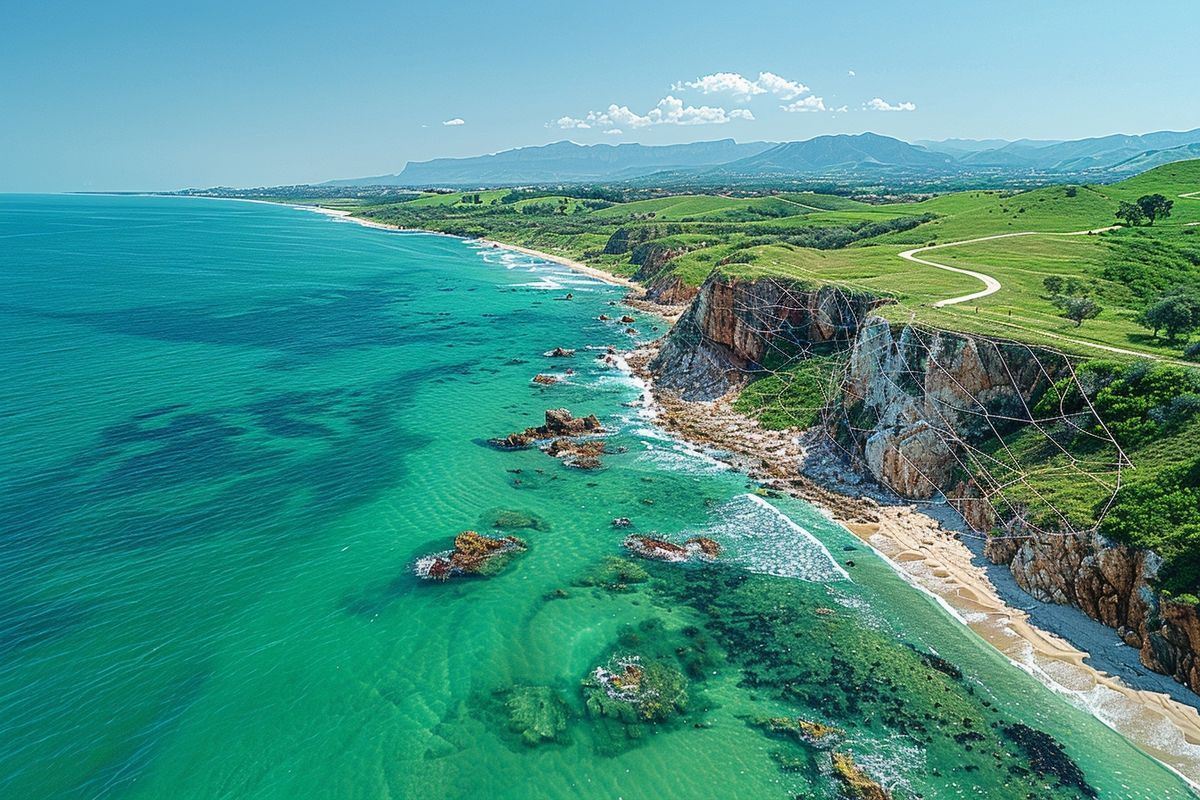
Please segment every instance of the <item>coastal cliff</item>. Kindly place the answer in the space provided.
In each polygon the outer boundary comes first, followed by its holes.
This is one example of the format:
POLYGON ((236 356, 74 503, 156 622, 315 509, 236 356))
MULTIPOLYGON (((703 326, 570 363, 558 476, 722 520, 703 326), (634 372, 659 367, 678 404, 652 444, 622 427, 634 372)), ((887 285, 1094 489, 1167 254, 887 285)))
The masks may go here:
POLYGON ((1126 645, 1138 649, 1140 660, 1148 669, 1169 675, 1194 690, 1200 689, 1200 664, 1196 663, 1200 647, 1200 618, 1194 605, 1169 601, 1152 587, 1162 560, 1152 551, 1135 549, 1093 533, 1067 536, 1041 533, 1019 536, 989 539, 984 553, 993 563, 1004 564, 1010 568, 1019 586, 1040 601, 1078 606, 1087 615, 1115 629, 1126 645))
POLYGON ((995 486, 980 486, 979 448, 1038 422, 1033 408, 1056 381, 1071 374, 1071 366, 1060 353, 1004 340, 893 323, 870 313, 884 301, 827 287, 810 288, 774 279, 745 280, 713 275, 704 283, 650 365, 658 384, 687 400, 712 400, 769 371, 776 353, 802 360, 814 347, 835 348, 843 354, 844 375, 836 376, 824 420, 828 433, 848 457, 852 467, 903 498, 922 500, 945 498, 977 532, 1003 532, 988 539, 984 555, 994 563, 1009 566, 1019 586, 1040 601, 1076 606, 1089 616, 1115 629, 1122 642, 1139 650, 1142 664, 1200 691, 1200 615, 1192 604, 1172 602, 1154 587, 1161 559, 1153 552, 1110 541, 1094 532, 1070 534, 1023 524, 1022 515, 993 500, 995 486))
POLYGON ((774 353, 791 353, 817 343, 849 342, 858 330, 860 320, 883 301, 867 295, 850 295, 833 287, 807 288, 774 279, 742 280, 715 274, 708 278, 682 315, 651 365, 660 385, 691 401, 717 398, 748 381, 774 353))

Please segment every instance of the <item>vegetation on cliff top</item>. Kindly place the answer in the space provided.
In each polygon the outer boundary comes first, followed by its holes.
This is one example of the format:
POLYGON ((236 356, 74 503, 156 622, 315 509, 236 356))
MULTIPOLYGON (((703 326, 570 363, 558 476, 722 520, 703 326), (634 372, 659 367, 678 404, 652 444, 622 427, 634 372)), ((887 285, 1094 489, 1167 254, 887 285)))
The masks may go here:
POLYGON ((1170 594, 1193 600, 1200 594, 1200 370, 1147 362, 1091 361, 1080 365, 1076 371, 1086 399, 1068 378, 1061 381, 1039 398, 1034 414, 1045 419, 1062 414, 1062 420, 1045 430, 1029 426, 987 446, 999 464, 1006 456, 1016 463, 1038 463, 1040 468, 1011 483, 1006 491, 1006 501, 1025 505, 1029 522, 1048 529, 1085 529, 1096 525, 1107 538, 1136 547, 1151 549, 1164 558, 1157 584, 1170 594), (1089 402, 1133 466, 1122 469, 1120 486, 1114 497, 1102 482, 1079 481, 1077 472, 1061 468, 1069 462, 1079 466, 1115 464, 1119 455, 1098 430, 1075 430, 1070 422, 1071 415, 1082 413, 1089 402))
POLYGON ((832 195, 764 192, 758 195, 656 194, 654 190, 588 187, 431 193, 410 201, 355 205, 355 214, 381 222, 515 243, 578 260, 649 283, 671 278, 696 287, 715 270, 741 278, 767 274, 835 284, 892 296, 900 302, 884 312, 897 320, 914 317, 935 327, 1004 336, 1097 357, 1096 344, 1181 359, 1188 341, 1157 336, 1141 324, 1143 313, 1168 292, 1200 292, 1200 199, 1179 196, 1200 190, 1200 160, 1166 165, 1113 185, 1102 186, 1051 186, 1024 192, 966 191, 909 202, 874 204, 832 195), (992 275, 1003 285, 1000 291, 977 301, 937 308, 935 302, 978 290, 978 279, 899 259, 903 250, 1013 232, 1068 233, 1116 226, 1118 207, 1155 194, 1174 201, 1170 216, 1151 226, 1129 227, 1088 236, 1020 236, 959 245, 936 250, 939 262, 992 275), (1080 326, 1064 315, 1064 299, 1045 290, 1045 277, 1074 278, 1082 296, 1103 310, 1080 326))

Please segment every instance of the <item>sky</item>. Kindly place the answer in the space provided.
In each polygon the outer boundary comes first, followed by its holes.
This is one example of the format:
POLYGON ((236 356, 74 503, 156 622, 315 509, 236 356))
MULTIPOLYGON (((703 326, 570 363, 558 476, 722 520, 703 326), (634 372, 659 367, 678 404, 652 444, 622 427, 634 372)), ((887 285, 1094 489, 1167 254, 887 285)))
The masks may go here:
POLYGON ((1200 127, 1196 0, 1162 0, 1150 6, 1104 0, 1037 2, 804 2, 507 1, 409 2, 270 0, 230 2, 73 2, 7 3, 0 29, 0 191, 137 191, 191 187, 280 185, 399 172, 408 160, 471 155, 555 141, 662 144, 717 139, 787 141, 827 134, 872 131, 904 139, 983 138, 1068 138, 1200 127))

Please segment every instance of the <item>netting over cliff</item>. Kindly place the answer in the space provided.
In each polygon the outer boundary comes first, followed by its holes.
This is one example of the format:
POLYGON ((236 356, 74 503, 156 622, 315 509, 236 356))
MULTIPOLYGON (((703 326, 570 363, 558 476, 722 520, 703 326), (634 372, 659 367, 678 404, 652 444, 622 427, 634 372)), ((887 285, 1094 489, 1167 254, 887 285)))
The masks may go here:
POLYGON ((835 447, 896 494, 917 502, 946 503, 957 509, 974 532, 1001 536, 1035 533, 1071 536, 1095 530, 1110 505, 1129 462, 1093 406, 1070 355, 999 338, 934 330, 913 321, 898 326, 873 313, 881 302, 852 287, 826 286, 812 290, 787 281, 764 279, 752 283, 711 285, 673 335, 695 339, 687 347, 694 373, 708 371, 715 387, 748 382, 734 406, 773 428, 821 428, 835 447))

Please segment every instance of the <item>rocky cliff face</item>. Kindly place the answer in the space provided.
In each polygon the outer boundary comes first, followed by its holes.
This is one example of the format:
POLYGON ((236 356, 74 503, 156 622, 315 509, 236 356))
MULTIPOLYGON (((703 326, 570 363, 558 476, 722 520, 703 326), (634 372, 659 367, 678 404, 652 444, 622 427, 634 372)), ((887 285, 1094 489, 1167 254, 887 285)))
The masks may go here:
POLYGON ((741 280, 713 274, 706 282, 675 326, 659 354, 651 364, 660 385, 672 389, 688 400, 713 399, 744 383, 775 352, 796 352, 813 344, 839 340, 848 342, 858 329, 859 321, 882 301, 863 295, 851 295, 831 287, 809 289, 773 279, 741 280))
POLYGON ((678 276, 668 274, 657 278, 650 283, 646 291, 646 300, 664 305, 673 306, 685 305, 695 299, 699 290, 694 287, 686 285, 678 276))
MULTIPOLYGON (((970 467, 972 445, 991 440, 1032 421, 1032 402, 1067 365, 1056 354, 974 336, 905 326, 897 331, 887 320, 873 316, 864 322, 854 340, 834 435, 854 452, 875 479, 902 496, 924 500, 942 493, 969 495, 968 487, 955 485, 955 467, 970 467)), ((992 526, 986 515, 980 521, 984 530, 992 526)))
POLYGON ((1200 648, 1200 617, 1195 606, 1168 602, 1151 587, 1161 561, 1152 551, 1138 550, 1105 539, 1097 534, 1068 536, 1036 533, 1024 538, 994 538, 988 542, 984 554, 995 563, 1009 565, 1019 586, 1041 601, 1075 605, 1089 616, 1117 630, 1117 635, 1129 646, 1139 649, 1141 662, 1150 669, 1167 674, 1195 690, 1200 690, 1200 664, 1196 661, 1200 648))
MULTIPOLYGON (((1070 367, 1059 354, 1018 344, 964 334, 894 325, 869 313, 879 302, 826 287, 815 291, 775 280, 742 281, 711 276, 681 318, 651 365, 661 384, 688 399, 712 399, 742 384, 778 351, 799 357, 812 345, 842 340, 850 350, 842 397, 835 402, 831 434, 844 445, 858 466, 883 485, 905 497, 922 500, 944 495, 974 529, 989 532, 999 521, 986 493, 969 478, 973 446, 1032 422, 1032 407, 1041 393, 1070 367)), ((1161 560, 1154 554, 1105 540, 1097 534, 1059 535, 1013 527, 988 543, 985 553, 994 563, 1009 565, 1019 585, 1040 601, 1074 605, 1112 628, 1128 646, 1139 648, 1143 664, 1200 691, 1200 615, 1195 607, 1166 601, 1152 586, 1161 560)))

